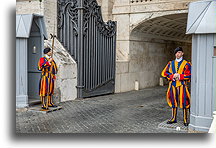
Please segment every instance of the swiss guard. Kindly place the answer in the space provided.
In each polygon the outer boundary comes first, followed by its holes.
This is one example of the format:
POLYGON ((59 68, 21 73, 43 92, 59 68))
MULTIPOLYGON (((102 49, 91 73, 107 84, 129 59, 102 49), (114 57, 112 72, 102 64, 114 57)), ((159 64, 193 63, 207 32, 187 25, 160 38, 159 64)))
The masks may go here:
POLYGON ((188 82, 190 81, 191 77, 191 63, 183 59, 183 54, 184 56, 183 50, 181 47, 177 47, 174 51, 174 52, 176 59, 172 61, 169 61, 168 63, 162 72, 161 75, 169 81, 169 84, 166 96, 166 99, 168 104, 172 109, 172 115, 171 119, 167 121, 167 124, 170 124, 177 123, 177 108, 179 107, 183 109, 183 114, 184 126, 188 126, 188 110, 190 107, 190 94, 188 88, 188 82))
POLYGON ((54 92, 54 85, 56 77, 57 71, 57 66, 53 58, 52 57, 53 51, 49 48, 45 48, 44 51, 45 56, 41 58, 40 59, 38 63, 38 70, 41 71, 41 76, 39 84, 39 94, 41 99, 42 105, 42 109, 48 109, 48 107, 58 107, 53 103, 52 98, 52 96, 54 92))

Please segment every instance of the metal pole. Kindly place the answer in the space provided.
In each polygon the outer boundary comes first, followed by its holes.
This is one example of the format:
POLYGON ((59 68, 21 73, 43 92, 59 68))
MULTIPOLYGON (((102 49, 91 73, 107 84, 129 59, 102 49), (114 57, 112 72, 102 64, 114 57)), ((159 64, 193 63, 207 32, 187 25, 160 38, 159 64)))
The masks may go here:
POLYGON ((77 98, 83 98, 83 94, 82 91, 84 87, 83 84, 83 9, 84 11, 83 4, 83 0, 79 0, 77 1, 78 3, 78 9, 77 7, 78 11, 78 54, 77 67, 78 65, 77 74, 77 98))

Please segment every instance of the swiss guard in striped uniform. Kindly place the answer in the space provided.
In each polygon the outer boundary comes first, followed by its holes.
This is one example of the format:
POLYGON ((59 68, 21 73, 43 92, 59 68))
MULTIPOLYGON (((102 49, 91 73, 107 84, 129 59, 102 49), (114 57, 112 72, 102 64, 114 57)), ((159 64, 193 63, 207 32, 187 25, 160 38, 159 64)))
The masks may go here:
POLYGON ((188 116, 188 110, 190 107, 190 95, 187 84, 190 81, 191 77, 191 63, 183 59, 183 50, 181 47, 177 47, 174 51, 174 52, 176 59, 172 61, 169 61, 168 63, 162 72, 161 75, 169 81, 169 84, 166 96, 166 101, 167 99, 168 104, 172 109, 172 116, 170 120, 168 120, 167 124, 177 123, 177 110, 178 106, 181 108, 183 108, 183 112, 184 124, 186 127, 189 124, 187 120, 188 116))
POLYGON ((41 74, 41 78, 39 84, 39 94, 41 99, 42 105, 42 109, 48 109, 48 107, 58 107, 53 103, 52 98, 52 96, 54 92, 54 85, 56 77, 55 75, 57 74, 57 66, 55 62, 51 56, 52 54, 52 50, 49 48, 45 48, 44 51, 45 56, 41 58, 40 59, 38 63, 38 70, 42 72, 41 74))

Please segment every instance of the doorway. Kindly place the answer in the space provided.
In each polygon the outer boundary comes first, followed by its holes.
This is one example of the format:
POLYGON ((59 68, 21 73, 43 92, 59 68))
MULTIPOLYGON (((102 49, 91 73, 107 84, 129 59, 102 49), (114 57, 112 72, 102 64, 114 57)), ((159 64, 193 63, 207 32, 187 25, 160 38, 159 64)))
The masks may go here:
POLYGON ((28 64, 27 62, 28 68, 28 104, 30 105, 40 101, 39 92, 39 88, 40 72, 37 67, 38 67, 38 62, 40 58, 41 56, 42 58, 42 47, 41 36, 40 29, 36 23, 35 19, 34 18, 32 25, 31 32, 30 36, 28 40, 28 64))

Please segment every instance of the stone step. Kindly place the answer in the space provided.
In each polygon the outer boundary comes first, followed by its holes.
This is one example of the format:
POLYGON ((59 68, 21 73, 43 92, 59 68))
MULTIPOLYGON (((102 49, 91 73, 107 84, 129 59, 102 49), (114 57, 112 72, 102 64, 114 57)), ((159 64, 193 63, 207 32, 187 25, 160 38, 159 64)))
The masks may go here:
POLYGON ((47 110, 40 108, 42 107, 38 105, 36 106, 30 107, 28 110, 28 111, 33 112, 46 113, 52 112, 55 111, 62 109, 62 106, 53 107, 49 107, 47 110))
POLYGON ((167 120, 163 122, 158 125, 158 129, 159 128, 167 130, 171 130, 180 131, 187 132, 188 131, 188 127, 184 126, 183 121, 180 121, 176 123, 171 124, 167 124, 167 121, 169 120, 167 120))

